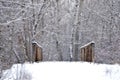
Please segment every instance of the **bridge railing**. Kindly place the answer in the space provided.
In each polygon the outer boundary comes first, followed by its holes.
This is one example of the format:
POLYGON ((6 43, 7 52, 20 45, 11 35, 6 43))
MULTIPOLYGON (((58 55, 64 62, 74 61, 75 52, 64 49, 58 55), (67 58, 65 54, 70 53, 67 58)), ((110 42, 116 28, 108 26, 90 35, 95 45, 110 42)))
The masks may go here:
POLYGON ((92 62, 94 62, 94 56, 95 50, 94 52, 95 43, 93 42, 91 42, 81 47, 80 50, 81 61, 92 62))
POLYGON ((32 43, 32 47, 33 51, 32 49, 33 53, 33 61, 35 62, 42 61, 43 57, 42 56, 42 48, 36 43, 32 43))

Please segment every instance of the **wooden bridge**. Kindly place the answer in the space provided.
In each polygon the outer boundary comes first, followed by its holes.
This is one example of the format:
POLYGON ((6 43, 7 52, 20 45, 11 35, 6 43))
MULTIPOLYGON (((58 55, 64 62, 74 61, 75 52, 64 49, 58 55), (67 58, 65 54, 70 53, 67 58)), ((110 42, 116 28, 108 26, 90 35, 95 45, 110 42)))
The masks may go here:
MULTIPOLYGON (((94 42, 91 42, 85 45, 80 48, 80 57, 81 61, 92 62, 94 62, 94 46, 95 46, 94 42)), ((42 61, 43 60, 42 49, 37 43, 32 43, 33 53, 33 58, 35 62, 40 61, 42 61)))

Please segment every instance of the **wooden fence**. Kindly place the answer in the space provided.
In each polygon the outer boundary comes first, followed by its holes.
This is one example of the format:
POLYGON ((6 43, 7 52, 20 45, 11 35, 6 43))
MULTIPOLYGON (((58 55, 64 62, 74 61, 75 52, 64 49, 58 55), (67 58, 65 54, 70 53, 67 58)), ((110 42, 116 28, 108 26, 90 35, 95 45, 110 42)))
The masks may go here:
POLYGON ((91 42, 81 47, 80 51, 81 61, 93 62, 94 60, 94 46, 95 46, 94 42, 91 42))
POLYGON ((43 57, 42 56, 42 48, 36 43, 32 43, 33 53, 33 58, 35 62, 42 61, 43 57))

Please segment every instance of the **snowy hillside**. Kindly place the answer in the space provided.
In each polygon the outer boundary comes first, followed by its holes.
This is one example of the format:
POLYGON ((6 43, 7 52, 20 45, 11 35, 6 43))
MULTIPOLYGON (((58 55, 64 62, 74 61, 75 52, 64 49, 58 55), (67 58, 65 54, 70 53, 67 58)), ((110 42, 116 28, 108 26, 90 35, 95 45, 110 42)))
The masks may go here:
POLYGON ((85 62, 41 62, 39 63, 35 63, 31 64, 29 63, 21 64, 17 64, 13 65, 11 69, 4 71, 3 76, 1 79, 2 80, 120 80, 120 66, 116 64, 114 65, 98 64, 89 63, 85 62))

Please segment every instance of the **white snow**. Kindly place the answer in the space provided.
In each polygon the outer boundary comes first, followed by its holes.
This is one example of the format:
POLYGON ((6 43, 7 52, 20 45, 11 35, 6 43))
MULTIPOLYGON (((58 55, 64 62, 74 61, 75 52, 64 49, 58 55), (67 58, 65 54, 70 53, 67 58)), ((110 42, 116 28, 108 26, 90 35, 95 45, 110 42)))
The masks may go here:
POLYGON ((33 40, 32 43, 36 43, 38 46, 42 48, 42 47, 37 41, 33 40))
POLYGON ((3 77, 2 76, 1 80, 120 80, 120 65, 116 64, 112 65, 103 64, 99 64, 83 62, 41 62, 39 63, 33 63, 17 64, 13 65, 12 68, 5 71, 4 70, 3 77))
POLYGON ((90 42, 80 47, 81 48, 83 48, 93 43, 96 43, 93 41, 90 42))

